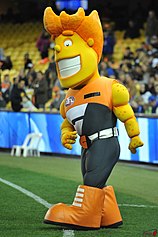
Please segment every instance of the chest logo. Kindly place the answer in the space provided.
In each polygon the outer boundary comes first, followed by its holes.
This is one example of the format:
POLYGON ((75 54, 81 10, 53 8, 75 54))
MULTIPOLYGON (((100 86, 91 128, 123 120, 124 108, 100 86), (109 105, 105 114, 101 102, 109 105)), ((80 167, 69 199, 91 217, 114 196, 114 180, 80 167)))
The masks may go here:
POLYGON ((66 106, 71 106, 75 101, 75 97, 71 96, 67 98, 65 102, 65 106, 68 107, 66 106))

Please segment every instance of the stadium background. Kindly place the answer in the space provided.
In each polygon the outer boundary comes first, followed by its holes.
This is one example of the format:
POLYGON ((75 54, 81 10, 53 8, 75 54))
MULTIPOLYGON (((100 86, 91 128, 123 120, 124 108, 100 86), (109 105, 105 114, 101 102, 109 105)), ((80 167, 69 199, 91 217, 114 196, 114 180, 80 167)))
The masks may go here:
MULTIPOLYGON (((39 50, 37 48, 37 41, 43 29, 43 12, 46 6, 52 6, 53 10, 58 14, 64 9, 73 14, 79 6, 83 6, 88 15, 94 9, 98 10, 105 32, 110 27, 114 34, 116 40, 112 54, 105 54, 100 64, 100 73, 107 73, 109 77, 116 77, 118 80, 121 73, 119 68, 117 73, 117 69, 122 62, 127 46, 134 53, 141 48, 141 44, 146 41, 145 26, 149 11, 153 9, 157 15, 157 1, 146 1, 143 3, 137 0, 133 1, 104 1, 89 1, 35 1, 11 1, 1 1, 0 10, 1 19, 0 24, 0 47, 3 51, 4 57, 10 56, 12 61, 12 68, 6 70, 2 68, 0 71, 1 75, 1 86, 2 96, 10 96, 11 87, 14 85, 14 79, 17 78, 25 77, 25 84, 31 73, 34 74, 41 70, 43 74, 55 69, 50 67, 54 52, 51 46, 49 49, 48 61, 41 63, 41 58, 39 50), (127 22, 132 18, 139 27, 140 36, 133 39, 129 38, 123 38, 128 25, 127 22), (31 67, 24 70, 24 56, 27 52, 31 60, 31 67), (6 74, 9 76, 9 82, 4 83, 6 74), (102 64, 108 59, 106 67, 102 64), (6 91, 7 83, 10 83, 8 90, 6 91)), ((0 144, 0 148, 10 148, 15 144, 21 145, 28 132, 36 131, 44 133, 40 146, 41 152, 50 152, 62 154, 67 154, 80 155, 80 148, 78 142, 74 147, 72 151, 68 151, 61 146, 59 137, 60 133, 59 128, 62 120, 59 115, 52 113, 55 111, 57 114, 59 109, 51 110, 51 104, 54 98, 50 95, 44 110, 41 107, 37 112, 41 114, 27 113, 18 114, 5 111, 1 112, 1 119, 4 123, 1 123, 0 144), (21 125, 19 121, 25 121, 26 126, 25 130, 21 130, 21 125)), ((120 122, 118 126, 123 137, 120 136, 122 151, 120 159, 154 163, 158 163, 157 140, 157 132, 158 128, 156 114, 149 114, 150 107, 144 111, 146 115, 142 115, 138 114, 142 129, 143 137, 146 142, 144 148, 139 150, 138 154, 134 156, 129 153, 125 141, 129 141, 120 122)), ((137 96, 141 81, 138 77, 136 84, 134 77, 132 83, 135 84, 135 91, 133 96, 133 88, 127 84, 127 77, 125 82, 131 94, 131 105, 139 100, 139 96, 137 96)), ((58 82, 54 83, 54 73, 46 80, 49 84, 49 94, 54 93, 54 88, 58 87, 58 82)), ((4 108, 2 106, 1 110, 5 110, 12 111, 10 100, 6 97, 7 102, 4 108)), ((28 80, 26 86, 28 94, 35 89, 28 84, 28 80)), ((22 111, 35 110, 31 108, 23 108, 22 111)), ((141 104, 135 110, 137 114, 141 108, 141 104)), ((157 68, 150 68, 154 71, 149 74, 156 73, 157 68)), ((124 72, 129 76, 127 71, 124 68, 124 72)), ((33 100, 33 93, 30 98, 33 100)), ((156 84, 158 79, 155 77, 156 84)), ((158 101, 155 109, 155 111, 158 105, 158 101)), ((146 85, 149 82, 145 81, 146 85)), ((137 66, 135 63, 133 67, 137 66)), ((136 73, 134 76, 138 76, 136 73)))
MULTIPOLYGON (((121 151, 120 160, 130 161, 130 163, 119 163, 116 167, 109 181, 115 188, 122 215, 124 218, 124 226, 118 230, 101 230, 97 232, 64 232, 62 229, 43 227, 42 220, 47 208, 40 205, 24 195, 4 184, 1 180, 7 180, 35 193, 50 203, 55 203, 60 201, 71 203, 75 187, 82 182, 80 171, 80 160, 79 162, 80 147, 78 141, 74 146, 73 150, 69 151, 62 147, 60 140, 60 126, 62 119, 57 111, 50 110, 49 105, 45 110, 31 111, 24 110, 17 112, 13 112, 9 102, 0 112, 0 179, 0 207, 1 211, 0 216, 0 236, 4 237, 8 235, 12 237, 17 236, 83 236, 87 237, 90 236, 139 236, 152 235, 154 230, 158 228, 157 216, 158 204, 157 178, 158 148, 157 144, 158 138, 158 115, 155 113, 136 113, 141 132, 141 137, 145 144, 143 148, 139 149, 136 155, 132 155, 128 149, 128 145, 129 141, 122 123, 118 122, 117 125, 120 131, 120 137, 121 151), (43 136, 40 145, 40 149, 43 155, 39 158, 32 157, 22 158, 10 157, 9 151, 14 144, 21 144, 28 133, 33 132, 42 132, 43 136), (133 165, 136 162, 138 166, 133 165), (144 167, 141 162, 146 165, 144 167), (72 159, 74 157, 78 159, 72 159)), ((24 55, 28 52, 33 64, 33 68, 36 72, 41 71, 45 73, 49 66, 49 61, 45 63, 39 63, 41 59, 40 53, 36 47, 36 43, 43 29, 43 21, 42 23, 43 11, 46 6, 51 6, 58 15, 60 12, 59 6, 69 8, 65 10, 69 13, 74 13, 80 4, 85 7, 86 14, 89 14, 94 8, 98 11, 101 18, 107 25, 114 24, 114 32, 116 40, 112 57, 114 61, 113 70, 120 63, 127 47, 130 47, 134 53, 141 47, 142 43, 146 41, 145 30, 145 25, 148 15, 149 10, 154 10, 158 17, 158 2, 155 0, 149 0, 145 1, 133 0, 128 1, 122 0, 116 1, 112 0, 102 1, 103 0, 94 1, 62 1, 56 5, 55 1, 45 0, 7 0, 0 2, 0 46, 5 56, 10 55, 12 60, 13 66, 11 70, 0 70, 1 78, 1 84, 6 74, 10 77, 11 84, 13 84, 13 78, 18 77, 20 71, 24 66, 24 55), (129 19, 133 19, 139 22, 140 32, 140 36, 134 39, 127 38, 123 38, 129 19)), ((49 59, 53 58, 53 49, 49 48, 49 59)))

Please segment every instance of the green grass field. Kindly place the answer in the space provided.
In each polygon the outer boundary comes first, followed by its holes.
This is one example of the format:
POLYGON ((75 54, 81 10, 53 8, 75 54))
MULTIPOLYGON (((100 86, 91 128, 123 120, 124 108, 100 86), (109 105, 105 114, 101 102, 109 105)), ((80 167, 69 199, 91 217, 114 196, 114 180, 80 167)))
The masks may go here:
MULTIPOLYGON (((65 236, 86 237, 109 237, 113 236, 120 237, 142 237, 145 230, 158 229, 158 171, 137 167, 122 163, 118 163, 114 169, 108 182, 108 184, 113 185, 116 193, 117 199, 119 204, 128 204, 120 207, 124 223, 123 226, 117 229, 103 229, 92 231, 84 231, 64 232, 62 227, 43 224, 43 219, 46 212, 47 208, 19 191, 1 182, 0 183, 0 237, 61 237, 65 236), (134 204, 139 206, 129 206, 134 204), (138 205, 146 205, 142 207, 138 205)), ((20 158, 11 157, 8 154, 0 153, 0 178, 4 179, 22 187, 41 197, 48 202, 54 204, 59 202, 72 203, 76 190, 77 185, 82 184, 82 178, 80 170, 80 160, 74 159, 49 157, 31 158, 20 158)))

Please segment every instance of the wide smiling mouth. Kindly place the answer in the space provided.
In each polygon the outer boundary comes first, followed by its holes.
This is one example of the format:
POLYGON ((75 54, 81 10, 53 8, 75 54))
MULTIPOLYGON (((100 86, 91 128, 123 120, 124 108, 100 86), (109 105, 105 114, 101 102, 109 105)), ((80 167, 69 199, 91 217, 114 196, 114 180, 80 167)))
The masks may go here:
POLYGON ((64 78, 69 77, 75 74, 79 71, 80 71, 81 67, 81 63, 80 56, 76 56, 76 57, 64 59, 60 60, 57 62, 61 78, 64 78))

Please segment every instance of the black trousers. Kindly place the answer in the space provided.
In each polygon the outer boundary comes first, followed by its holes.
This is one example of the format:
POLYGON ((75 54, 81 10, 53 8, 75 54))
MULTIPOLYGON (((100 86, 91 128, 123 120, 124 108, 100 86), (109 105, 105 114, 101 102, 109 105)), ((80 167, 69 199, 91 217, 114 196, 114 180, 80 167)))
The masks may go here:
POLYGON ((119 158, 120 152, 120 146, 117 137, 112 137, 110 138, 95 140, 92 144, 88 149, 83 149, 82 147, 81 162, 81 168, 83 177, 84 185, 100 188, 103 188, 106 184, 108 178, 114 166, 117 162, 119 158))

